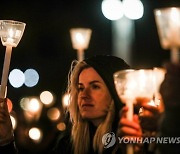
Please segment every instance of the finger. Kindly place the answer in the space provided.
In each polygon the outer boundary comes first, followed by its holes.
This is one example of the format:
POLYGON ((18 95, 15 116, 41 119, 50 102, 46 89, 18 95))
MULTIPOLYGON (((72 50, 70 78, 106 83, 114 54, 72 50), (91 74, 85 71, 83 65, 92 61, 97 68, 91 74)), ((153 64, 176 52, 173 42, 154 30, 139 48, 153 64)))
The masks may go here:
POLYGON ((120 127, 127 126, 125 127, 130 127, 134 129, 139 130, 141 128, 139 122, 134 121, 136 122, 132 121, 127 120, 129 119, 123 118, 120 120, 120 127))
POLYGON ((147 110, 153 113, 158 113, 159 112, 159 108, 151 105, 146 104, 142 104, 143 109, 146 110, 147 110))
POLYGON ((134 122, 138 123, 139 125, 139 119, 138 115, 133 115, 133 118, 134 122))
POLYGON ((134 129, 129 127, 123 127, 120 129, 121 135, 126 136, 142 136, 142 132, 139 130, 134 129))
POLYGON ((0 106, 0 121, 2 122, 6 121, 4 120, 6 119, 10 116, 9 115, 7 104, 7 99, 1 99, 2 102, 3 100, 3 106, 0 106))
POLYGON ((137 97, 136 100, 137 103, 140 104, 146 103, 150 101, 150 99, 146 97, 137 97))

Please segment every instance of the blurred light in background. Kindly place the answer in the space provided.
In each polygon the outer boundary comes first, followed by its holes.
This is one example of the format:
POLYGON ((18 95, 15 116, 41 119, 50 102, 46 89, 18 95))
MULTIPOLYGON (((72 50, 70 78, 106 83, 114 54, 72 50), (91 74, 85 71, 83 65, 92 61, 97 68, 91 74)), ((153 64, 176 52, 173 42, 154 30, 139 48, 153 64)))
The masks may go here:
POLYGON ((103 15, 108 19, 111 20, 117 20, 121 18, 122 16, 123 18, 123 9, 122 2, 119 0, 103 0, 102 3, 101 7, 103 15))
POLYGON ((127 18, 134 20, 139 19, 143 16, 144 10, 144 8, 142 2, 139 0, 123 0, 121 3, 121 0, 103 0, 102 3, 101 7, 103 15, 108 19, 111 20, 118 20, 123 17, 124 14, 127 18))
POLYGON ((17 69, 14 69, 10 72, 9 77, 9 81, 11 85, 15 88, 19 88, 20 87, 24 84, 25 80, 25 78, 24 74, 21 70, 17 69))
POLYGON ((59 109, 54 107, 55 108, 50 108, 47 113, 48 118, 53 121, 55 121, 59 119, 60 117, 60 110, 59 109))
POLYGON ((35 97, 30 97, 32 98, 28 97, 30 98, 22 98, 20 102, 20 105, 24 112, 24 115, 27 121, 29 121, 29 122, 34 120, 38 120, 41 114, 42 108, 43 106, 39 99, 35 97))
POLYGON ((90 40, 92 32, 93 31, 89 28, 71 28, 70 31, 71 38, 73 49, 80 50, 82 51, 83 50, 87 49, 89 45, 90 40))
POLYGON ((52 93, 48 91, 43 91, 40 95, 40 99, 42 103, 48 106, 52 105, 53 103, 54 98, 52 93))
POLYGON ((144 8, 142 2, 139 0, 123 0, 123 5, 124 15, 128 18, 134 20, 139 19, 143 16, 144 10, 144 8))
POLYGON ((25 85, 28 87, 32 87, 36 85, 38 83, 39 79, 39 75, 36 70, 32 69, 28 69, 24 72, 25 80, 25 85))
POLYGON ((66 124, 63 122, 61 122, 57 124, 57 129, 60 131, 64 131, 66 128, 66 124))
POLYGON ((34 98, 32 98, 27 105, 27 109, 32 112, 37 112, 40 108, 40 101, 39 103, 38 99, 34 98))
POLYGON ((29 136, 32 140, 36 142, 40 142, 42 138, 42 134, 43 135, 41 130, 38 128, 34 127, 30 129, 29 132, 29 136))
POLYGON ((20 102, 20 107, 24 110, 28 110, 28 104, 30 100, 29 98, 25 97, 21 99, 20 102))
POLYGON ((70 100, 70 95, 66 93, 63 95, 62 102, 62 104, 64 108, 67 108, 69 106, 70 100))

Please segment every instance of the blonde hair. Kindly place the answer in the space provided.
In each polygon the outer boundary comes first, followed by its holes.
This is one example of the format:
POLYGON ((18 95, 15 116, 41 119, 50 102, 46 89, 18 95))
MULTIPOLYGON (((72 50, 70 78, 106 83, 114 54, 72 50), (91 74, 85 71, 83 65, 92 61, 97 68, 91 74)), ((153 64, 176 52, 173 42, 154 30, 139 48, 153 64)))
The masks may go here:
MULTIPOLYGON (((78 104, 77 99, 78 101, 78 82, 79 76, 81 72, 83 69, 91 67, 84 62, 79 62, 75 61, 72 63, 71 70, 69 76, 68 88, 68 92, 70 95, 70 102, 69 109, 70 117, 72 124, 72 129, 71 133, 73 146, 74 150, 74 154, 83 154, 88 153, 88 151, 90 147, 90 141, 89 122, 86 120, 82 119, 79 111, 78 104)), ((103 153, 103 149, 102 138, 104 134, 111 131, 115 112, 115 108, 113 100, 112 100, 105 119, 104 120, 97 128, 95 134, 93 138, 93 149, 99 153, 103 153)))

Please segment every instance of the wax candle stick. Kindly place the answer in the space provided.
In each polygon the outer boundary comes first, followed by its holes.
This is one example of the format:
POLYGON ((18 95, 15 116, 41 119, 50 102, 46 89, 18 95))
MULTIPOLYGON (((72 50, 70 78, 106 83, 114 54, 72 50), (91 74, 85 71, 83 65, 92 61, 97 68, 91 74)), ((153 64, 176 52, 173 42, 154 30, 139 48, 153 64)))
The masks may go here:
POLYGON ((78 61, 83 61, 84 59, 84 51, 83 50, 79 50, 77 51, 77 55, 78 59, 77 57, 78 61))
MULTIPOLYGON (((131 121, 133 120, 133 100, 132 99, 128 99, 126 102, 126 106, 128 107, 127 115, 127 119, 131 121)), ((126 151, 127 149, 126 153, 129 154, 133 154, 133 145, 132 144, 128 144, 127 147, 126 151)))
POLYGON ((174 47, 175 48, 171 48, 171 54, 170 52, 171 61, 172 63, 176 63, 180 62, 179 59, 180 59, 179 54, 180 54, 178 50, 178 48, 174 47))
POLYGON ((133 100, 129 99, 126 101, 126 106, 128 107, 127 118, 128 120, 132 121, 133 119, 133 100))
POLYGON ((12 50, 12 46, 7 46, 6 49, 4 63, 2 75, 1 81, 0 94, 0 98, 5 98, 5 93, 7 84, 9 69, 11 57, 12 50))

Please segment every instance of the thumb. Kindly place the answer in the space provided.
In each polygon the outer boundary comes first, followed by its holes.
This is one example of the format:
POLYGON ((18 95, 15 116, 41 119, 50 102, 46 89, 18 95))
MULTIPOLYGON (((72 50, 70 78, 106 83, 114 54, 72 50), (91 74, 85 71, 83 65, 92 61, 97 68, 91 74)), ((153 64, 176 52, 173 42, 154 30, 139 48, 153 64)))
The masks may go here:
POLYGON ((139 119, 138 115, 134 115, 133 118, 134 122, 139 123, 139 119))

